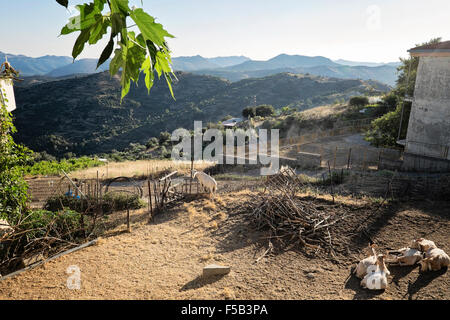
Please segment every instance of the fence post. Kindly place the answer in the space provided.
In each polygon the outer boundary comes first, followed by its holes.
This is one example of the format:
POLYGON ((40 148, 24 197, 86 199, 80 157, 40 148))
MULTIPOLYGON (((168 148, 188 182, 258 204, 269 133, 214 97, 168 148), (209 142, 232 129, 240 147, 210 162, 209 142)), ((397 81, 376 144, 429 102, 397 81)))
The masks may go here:
POLYGON ((152 195, 151 188, 150 179, 148 179, 148 183, 149 199, 149 209, 150 219, 153 215, 153 210, 152 199, 152 195))
POLYGON ((351 158, 352 148, 349 148, 348 155, 347 166, 347 170, 351 169, 350 168, 350 164, 351 158))
POLYGON ((381 158, 383 150, 380 150, 379 152, 378 159, 377 170, 379 170, 381 161, 381 158))
POLYGON ((367 170, 366 169, 366 150, 364 147, 363 152, 363 171, 367 170))
POLYGON ((338 147, 336 146, 334 154, 333 169, 336 169, 336 163, 337 153, 338 147))
POLYGON ((333 178, 330 166, 330 162, 328 160, 328 166, 330 178, 330 185, 331 193, 333 200, 333 205, 335 202, 334 196, 333 185, 333 178))

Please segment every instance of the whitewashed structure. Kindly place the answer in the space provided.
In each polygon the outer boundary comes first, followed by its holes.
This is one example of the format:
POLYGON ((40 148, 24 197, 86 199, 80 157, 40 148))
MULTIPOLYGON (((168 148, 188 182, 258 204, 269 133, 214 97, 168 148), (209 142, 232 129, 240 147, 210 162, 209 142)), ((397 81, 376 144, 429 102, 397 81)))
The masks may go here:
POLYGON ((421 46, 408 50, 412 57, 419 57, 419 63, 411 112, 409 121, 402 169, 416 171, 432 171, 437 172, 450 171, 450 50, 450 41, 429 45, 421 46))

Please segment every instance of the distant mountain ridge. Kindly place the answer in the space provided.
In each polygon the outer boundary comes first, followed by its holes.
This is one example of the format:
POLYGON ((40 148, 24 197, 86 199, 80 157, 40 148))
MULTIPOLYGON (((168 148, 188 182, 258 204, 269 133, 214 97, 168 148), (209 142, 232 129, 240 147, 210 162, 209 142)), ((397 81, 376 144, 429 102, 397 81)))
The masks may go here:
MULTIPOLYGON (((178 63, 174 63, 174 70, 193 72, 197 74, 209 75, 221 77, 231 81, 239 81, 244 79, 262 77, 284 72, 299 74, 311 74, 320 76, 347 79, 375 80, 393 86, 397 79, 397 63, 380 64, 378 63, 364 63, 367 65, 358 65, 361 63, 348 61, 348 65, 343 64, 345 60, 337 60, 342 63, 338 63, 328 58, 321 56, 310 57, 308 56, 282 54, 266 61, 262 61, 248 60, 242 63, 226 67, 216 67, 215 69, 210 60, 201 60, 204 64, 194 63, 193 59, 189 60, 185 56, 185 61, 190 61, 189 66, 178 63)), ((205 58, 197 56, 198 61, 205 58)))
MULTIPOLYGON (((307 73, 322 76, 349 79, 376 80, 394 86, 397 78, 397 68, 399 62, 382 63, 364 62, 358 62, 340 59, 335 61, 322 56, 309 57, 309 56, 281 54, 266 61, 256 61, 244 56, 235 56, 208 58, 200 56, 172 57, 173 69, 177 71, 193 72, 199 74, 222 77, 230 81, 237 81, 250 78, 272 75, 282 72, 299 73, 307 73)), ((20 71, 22 76, 68 77, 72 75, 91 74, 108 70, 109 60, 96 70, 97 59, 82 59, 74 61, 69 57, 47 56, 36 58, 32 58, 21 55, 8 55, 8 59, 16 69, 20 71)), ((5 54, 0 51, 0 61, 4 60, 5 54)))
POLYGON ((8 60, 15 69, 19 71, 21 76, 44 75, 50 72, 55 69, 62 67, 71 63, 73 59, 69 57, 61 56, 51 56, 49 55, 36 58, 28 57, 23 55, 19 55, 7 54, 0 51, 0 60, 2 64, 6 56, 8 60))
POLYGON ((76 60, 72 63, 55 69, 45 75, 52 77, 62 77, 77 74, 90 74, 109 70, 110 59, 103 63, 97 70, 97 66, 98 60, 96 59, 79 59, 81 60, 76 60))
POLYGON ((384 65, 390 66, 397 67, 401 65, 401 62, 392 62, 384 63, 366 62, 362 62, 352 61, 340 59, 338 60, 334 60, 335 63, 348 66, 360 66, 373 67, 386 66, 384 65))

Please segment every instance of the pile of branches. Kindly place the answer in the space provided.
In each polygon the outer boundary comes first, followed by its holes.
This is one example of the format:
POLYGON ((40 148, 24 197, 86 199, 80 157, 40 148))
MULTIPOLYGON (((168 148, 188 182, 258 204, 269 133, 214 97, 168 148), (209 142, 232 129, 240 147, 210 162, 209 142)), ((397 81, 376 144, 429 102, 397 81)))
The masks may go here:
POLYGON ((81 213, 69 210, 58 212, 54 212, 43 210, 38 210, 28 213, 9 227, 7 231, 0 234, 0 274, 6 274, 23 268, 37 261, 77 246, 87 238, 87 231, 86 224, 81 213))
POLYGON ((298 178, 293 169, 288 168, 275 175, 268 177, 265 190, 256 197, 249 206, 253 208, 249 214, 249 218, 252 224, 259 229, 269 230, 269 241, 271 248, 273 243, 281 249, 289 249, 297 246, 301 247, 314 248, 316 252, 322 249, 326 249, 335 257, 332 238, 332 228, 340 221, 346 218, 346 211, 334 204, 321 204, 296 196, 297 191, 301 189, 302 183, 298 178))

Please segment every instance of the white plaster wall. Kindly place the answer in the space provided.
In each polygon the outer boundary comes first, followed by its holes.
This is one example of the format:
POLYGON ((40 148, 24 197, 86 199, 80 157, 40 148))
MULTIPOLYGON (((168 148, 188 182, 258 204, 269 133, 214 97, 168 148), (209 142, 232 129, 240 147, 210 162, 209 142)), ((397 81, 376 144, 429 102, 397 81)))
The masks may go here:
POLYGON ((412 107, 407 136, 407 152, 421 155, 450 159, 450 154, 446 151, 450 145, 450 57, 421 57, 420 59, 415 89, 413 106, 412 107))

